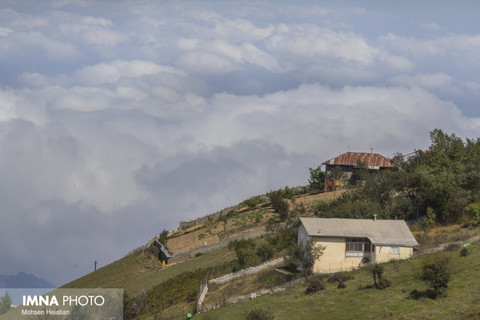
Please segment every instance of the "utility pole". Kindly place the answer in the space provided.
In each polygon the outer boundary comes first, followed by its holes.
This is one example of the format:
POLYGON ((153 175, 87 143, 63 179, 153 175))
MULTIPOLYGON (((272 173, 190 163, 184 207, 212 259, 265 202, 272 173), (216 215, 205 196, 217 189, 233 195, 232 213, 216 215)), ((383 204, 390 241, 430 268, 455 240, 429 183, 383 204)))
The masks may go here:
POLYGON ((94 264, 94 271, 98 270, 97 269, 97 262, 95 259, 94 264))

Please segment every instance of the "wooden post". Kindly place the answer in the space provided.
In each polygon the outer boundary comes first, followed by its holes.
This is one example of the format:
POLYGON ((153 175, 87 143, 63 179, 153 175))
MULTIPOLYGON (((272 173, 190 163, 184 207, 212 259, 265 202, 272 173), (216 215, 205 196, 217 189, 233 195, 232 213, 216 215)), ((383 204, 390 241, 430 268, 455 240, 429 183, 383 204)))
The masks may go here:
POLYGON ((97 262, 95 259, 94 264, 94 271, 98 270, 97 269, 97 262))

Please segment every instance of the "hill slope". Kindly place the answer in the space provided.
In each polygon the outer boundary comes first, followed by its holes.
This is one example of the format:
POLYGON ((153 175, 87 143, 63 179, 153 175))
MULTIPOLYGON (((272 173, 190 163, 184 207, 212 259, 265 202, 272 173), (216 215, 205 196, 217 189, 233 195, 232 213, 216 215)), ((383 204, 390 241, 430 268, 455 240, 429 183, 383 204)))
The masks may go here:
POLYGON ((338 289, 336 283, 327 283, 325 290, 312 295, 305 294, 306 285, 289 289, 282 293, 270 294, 242 303, 231 305, 215 310, 206 313, 198 318, 223 319, 245 319, 246 311, 255 308, 267 309, 275 316, 275 320, 289 319, 429 319, 480 319, 480 274, 478 270, 480 258, 480 243, 468 247, 470 254, 466 257, 460 257, 459 249, 448 253, 452 260, 452 279, 447 290, 447 297, 434 300, 428 297, 426 284, 414 275, 420 271, 420 267, 426 256, 384 264, 385 268, 384 277, 392 281, 392 287, 382 290, 370 288, 373 282, 371 273, 365 268, 349 273, 355 278, 345 282, 346 289, 338 289))
MULTIPOLYGON (((165 281, 182 273, 202 268, 211 267, 219 263, 234 260, 234 254, 226 249, 216 250, 193 259, 170 265, 162 270, 161 263, 153 253, 147 248, 138 248, 126 256, 89 274, 88 274, 61 287, 68 288, 94 288, 98 287, 109 288, 122 288, 131 295, 136 295, 143 290, 147 290, 165 281)), ((237 211, 226 219, 226 223, 219 221, 210 221, 204 224, 182 230, 178 230, 170 235, 167 244, 171 253, 176 253, 201 247, 206 242, 211 245, 245 233, 264 228, 269 218, 275 215, 272 209, 264 204, 253 208, 249 208, 240 204, 237 211)), ((342 192, 328 192, 315 195, 306 195, 298 197, 295 202, 307 205, 315 201, 331 199, 340 196, 342 192)))

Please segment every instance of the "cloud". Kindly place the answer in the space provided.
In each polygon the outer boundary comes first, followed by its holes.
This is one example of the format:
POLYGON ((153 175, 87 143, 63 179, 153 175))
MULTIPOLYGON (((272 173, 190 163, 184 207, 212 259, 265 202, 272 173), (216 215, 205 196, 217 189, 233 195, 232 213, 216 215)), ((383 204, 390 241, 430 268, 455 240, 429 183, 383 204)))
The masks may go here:
POLYGON ((409 56, 418 61, 423 62, 429 59, 436 61, 442 61, 449 58, 450 65, 456 65, 465 68, 473 66, 478 67, 479 65, 478 58, 477 60, 475 54, 480 48, 480 35, 474 35, 452 34, 432 39, 419 39, 411 37, 398 36, 392 33, 388 33, 387 35, 380 38, 384 43, 397 52, 405 56, 409 56))
POLYGON ((444 29, 436 23, 423 23, 421 26, 421 27, 426 29, 429 30, 439 30, 444 29))
MULTIPOLYGON (((395 32, 407 16, 390 8, 369 8, 361 2, 353 9, 335 5, 324 7, 307 4, 189 2, 181 3, 142 2, 140 6, 127 1, 115 3, 58 0, 29 6, 12 3, 2 5, 0 35, 0 146, 3 151, 0 157, 0 196, 4 213, 0 227, 0 253, 3 257, 0 273, 32 272, 58 284, 90 271, 94 260, 109 262, 141 244, 160 230, 176 228, 179 220, 194 218, 236 203, 250 196, 284 186, 306 184, 309 169, 346 150, 365 151, 373 150, 387 156, 428 146, 428 132, 437 127, 464 137, 476 137, 480 123, 476 106, 480 93, 478 75, 478 35, 450 33, 440 36, 414 34, 407 28, 400 34, 395 32)), ((451 22, 432 18, 430 27, 440 23, 447 33, 451 22)))

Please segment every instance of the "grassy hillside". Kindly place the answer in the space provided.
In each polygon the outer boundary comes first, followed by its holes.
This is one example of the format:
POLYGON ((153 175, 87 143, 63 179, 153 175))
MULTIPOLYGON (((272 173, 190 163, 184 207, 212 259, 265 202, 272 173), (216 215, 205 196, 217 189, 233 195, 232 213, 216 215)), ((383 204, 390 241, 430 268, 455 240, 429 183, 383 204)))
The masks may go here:
POLYGON ((139 294, 142 290, 146 291, 162 283, 183 273, 211 267, 234 259, 234 254, 226 248, 205 254, 177 264, 168 266, 162 269, 159 260, 146 252, 133 253, 81 278, 62 286, 65 288, 123 288, 129 295, 134 296, 139 294))
POLYGON ((345 289, 338 289, 336 283, 326 283, 326 289, 310 296, 305 293, 306 286, 300 286, 281 293, 266 295, 247 302, 231 305, 200 315, 198 319, 245 319, 246 311, 258 307, 269 310, 275 315, 275 320, 288 319, 425 319, 480 319, 480 244, 476 244, 468 247, 470 254, 466 257, 461 257, 458 249, 452 252, 448 252, 452 260, 452 279, 447 290, 447 297, 435 299, 428 298, 426 284, 416 277, 426 256, 384 264, 385 270, 384 277, 392 281, 392 287, 382 290, 369 287, 373 284, 372 274, 366 269, 357 270, 350 273, 355 278, 347 281, 345 289), (411 295, 412 290, 418 291, 415 299, 411 295))

